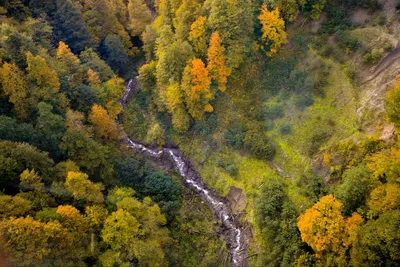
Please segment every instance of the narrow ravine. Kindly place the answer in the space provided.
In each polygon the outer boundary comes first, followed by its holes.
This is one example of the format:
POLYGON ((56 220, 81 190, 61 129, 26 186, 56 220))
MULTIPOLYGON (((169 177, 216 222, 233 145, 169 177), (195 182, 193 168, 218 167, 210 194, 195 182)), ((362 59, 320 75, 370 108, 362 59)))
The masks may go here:
MULTIPOLYGON (((184 158, 183 154, 179 148, 164 148, 160 150, 151 149, 140 143, 127 137, 122 140, 126 144, 128 148, 138 153, 143 154, 156 163, 163 164, 172 164, 173 168, 177 170, 182 178, 184 185, 198 194, 205 200, 213 211, 216 217, 216 221, 221 229, 218 233, 224 238, 230 253, 232 266, 249 266, 247 258, 248 252, 248 240, 242 226, 233 218, 233 214, 224 200, 206 186, 198 173, 190 161, 184 158)), ((126 90, 121 100, 122 107, 125 108, 132 94, 140 85, 137 79, 132 79, 128 82, 126 90)))

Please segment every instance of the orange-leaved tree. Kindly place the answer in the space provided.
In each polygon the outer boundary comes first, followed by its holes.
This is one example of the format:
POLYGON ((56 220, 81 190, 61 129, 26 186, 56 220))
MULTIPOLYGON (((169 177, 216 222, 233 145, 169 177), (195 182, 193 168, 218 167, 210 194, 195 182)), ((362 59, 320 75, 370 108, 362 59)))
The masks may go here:
POLYGON ((231 69, 226 66, 225 49, 222 44, 222 40, 218 32, 214 32, 211 36, 210 43, 207 55, 208 63, 207 68, 210 74, 210 77, 218 82, 218 88, 223 92, 226 90, 227 78, 231 73, 231 69))
POLYGON ((185 68, 183 76, 182 87, 185 89, 186 103, 188 110, 192 117, 197 120, 204 120, 204 112, 213 112, 213 107, 209 104, 209 100, 213 98, 213 95, 210 90, 211 80, 207 69, 204 63, 201 59, 193 58, 185 68))
MULTIPOLYGON (((284 20, 280 16, 280 12, 276 7, 273 11, 269 11, 266 5, 264 4, 261 9, 261 13, 258 18, 262 26, 262 38, 265 43, 269 46, 269 50, 266 55, 270 57, 277 53, 281 47, 283 45, 287 43, 287 36, 285 30, 285 24, 284 20)), ((264 45, 261 46, 264 48, 264 45)))
POLYGON ((301 233, 302 240, 311 246, 316 253, 316 257, 321 264, 329 266, 342 266, 349 260, 347 251, 350 249, 354 241, 356 241, 358 228, 364 219, 357 213, 353 213, 351 217, 345 219, 340 210, 343 205, 341 202, 337 201, 333 195, 328 195, 323 197, 311 208, 307 210, 304 214, 300 215, 298 222, 298 227, 301 233))

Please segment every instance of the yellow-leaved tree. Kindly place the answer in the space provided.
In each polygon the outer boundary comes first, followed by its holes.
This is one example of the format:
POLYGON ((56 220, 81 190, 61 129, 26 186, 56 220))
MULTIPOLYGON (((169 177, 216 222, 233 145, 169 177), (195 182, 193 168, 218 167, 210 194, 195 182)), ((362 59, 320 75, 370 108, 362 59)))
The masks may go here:
POLYGON ((19 117, 24 118, 28 117, 29 109, 29 105, 27 97, 28 93, 28 90, 26 82, 26 78, 23 72, 19 69, 17 65, 13 63, 4 63, 0 70, 0 82, 2 86, 2 90, 5 95, 9 97, 9 102, 14 103, 14 108, 19 117))
POLYGON ((116 123, 109 115, 107 111, 103 107, 96 104, 94 104, 89 115, 89 121, 94 125, 95 129, 95 135, 103 139, 114 141, 118 140, 118 128, 116 123))
POLYGON ((315 253, 317 260, 324 266, 344 266, 348 261, 348 251, 357 239, 357 234, 358 228, 363 221, 362 217, 357 213, 354 213, 350 218, 344 218, 340 210, 343 205, 341 202, 337 201, 333 195, 328 195, 323 197, 311 208, 307 210, 304 214, 300 215, 298 222, 298 227, 301 233, 302 240, 312 247, 315 253))
POLYGON ((210 43, 207 55, 208 63, 207 68, 210 74, 211 79, 218 81, 218 88, 223 92, 226 90, 227 78, 231 73, 231 69, 226 66, 225 49, 222 45, 222 40, 217 32, 213 32, 211 36, 210 43))
POLYGON ((205 38, 206 30, 205 26, 206 18, 203 16, 199 16, 197 19, 191 26, 189 34, 189 40, 191 43, 196 53, 201 54, 205 52, 207 48, 206 37, 205 38))
POLYGON ((102 203, 104 199, 103 194, 100 190, 103 190, 103 185, 99 183, 94 183, 89 180, 87 174, 80 172, 68 172, 68 174, 65 182, 65 186, 67 190, 71 192, 76 200, 84 200, 91 203, 102 203))
MULTIPOLYGON (((273 11, 269 11, 265 3, 261 9, 261 13, 258 18, 262 26, 262 38, 269 50, 266 55, 270 57, 277 53, 281 47, 283 45, 287 43, 287 36, 285 30, 285 24, 284 20, 280 17, 280 13, 277 7, 273 11)), ((262 48, 265 49, 265 45, 263 43, 262 48)))
POLYGON ((164 102, 168 110, 172 115, 172 123, 175 129, 179 131, 183 132, 187 130, 189 126, 189 117, 185 108, 183 101, 183 93, 181 87, 179 83, 172 83, 166 88, 165 95, 166 98, 164 102))

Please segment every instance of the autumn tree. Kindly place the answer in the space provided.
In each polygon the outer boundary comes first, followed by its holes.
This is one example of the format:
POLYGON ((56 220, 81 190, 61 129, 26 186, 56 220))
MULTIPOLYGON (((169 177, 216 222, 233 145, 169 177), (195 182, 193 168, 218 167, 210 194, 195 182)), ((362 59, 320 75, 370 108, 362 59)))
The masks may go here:
POLYGON ((5 95, 9 97, 9 102, 14 103, 14 108, 17 114, 22 118, 27 118, 29 111, 29 102, 27 98, 28 91, 24 73, 13 63, 4 63, 0 70, 0 81, 2 86, 2 90, 5 95))
MULTIPOLYGON (((277 7, 274 11, 269 11, 266 5, 264 4, 261 9, 261 13, 258 18, 262 26, 262 39, 266 44, 268 51, 267 56, 271 57, 277 53, 281 47, 283 45, 287 43, 287 38, 285 30, 285 24, 284 20, 280 17, 280 13, 277 7)), ((260 46, 265 50, 265 45, 260 46)))
POLYGON ((359 214, 354 212, 350 218, 344 218, 340 211, 343 204, 335 199, 333 195, 328 195, 321 198, 319 202, 300 216, 298 222, 298 227, 301 233, 302 240, 311 246, 321 264, 329 266, 346 264, 348 262, 347 253, 357 238, 357 231, 363 220, 359 214))
POLYGON ((47 63, 44 58, 39 55, 35 56, 29 52, 27 54, 27 76, 29 83, 30 88, 31 96, 30 98, 34 107, 41 101, 45 101, 51 103, 60 108, 64 108, 68 105, 68 101, 63 93, 59 93, 60 87, 60 82, 57 75, 56 71, 51 68, 47 63))
POLYGON ((94 105, 89 116, 89 120, 95 127, 95 132, 98 137, 102 138, 107 140, 114 141, 118 140, 118 128, 116 123, 108 114, 106 110, 102 107, 98 105, 94 105))
POLYGON ((201 59, 193 58, 188 64, 185 69, 182 84, 183 89, 184 87, 185 93, 186 105, 191 116, 196 120, 204 120, 204 112, 212 112, 213 108, 208 102, 213 98, 213 94, 210 90, 211 79, 210 78, 209 73, 205 65, 201 59))
POLYGON ((84 68, 81 64, 79 58, 71 52, 70 48, 65 43, 60 41, 56 54, 57 63, 56 66, 57 73, 59 74, 61 86, 61 90, 66 93, 66 94, 72 103, 72 106, 76 107, 81 97, 79 89, 83 82, 86 77, 86 74, 84 68))
POLYGON ((386 180, 390 182, 400 182, 400 150, 394 146, 391 150, 385 150, 366 157, 367 162, 367 166, 373 175, 377 180, 386 180))
POLYGON ((76 200, 84 200, 91 203, 103 203, 103 195, 101 191, 104 189, 102 184, 97 184, 93 183, 88 179, 88 175, 80 172, 68 172, 68 174, 65 182, 65 186, 73 195, 76 200))
POLYGON ((200 5, 197 0, 182 0, 181 3, 175 12, 175 16, 173 19, 173 24, 175 29, 176 37, 177 39, 182 41, 187 40, 189 36, 190 26, 194 21, 198 14, 200 9, 200 5))
POLYGON ((369 198, 367 202, 367 205, 370 211, 369 211, 372 216, 376 216, 391 210, 400 209, 400 185, 396 183, 389 183, 387 184, 381 185, 372 190, 370 194, 369 198))
POLYGON ((246 53, 250 52, 253 40, 252 36, 253 32, 254 15, 255 13, 253 9, 254 4, 252 0, 210 0, 205 3, 204 7, 209 13, 207 20, 207 27, 213 32, 218 32, 222 39, 227 50, 227 65, 233 69, 237 68, 246 60, 246 53))
POLYGON ((175 129, 179 131, 184 132, 189 128, 189 117, 183 102, 184 100, 184 93, 179 83, 172 83, 166 88, 165 93, 165 98, 164 102, 168 111, 172 114, 172 123, 175 129))
POLYGON ((206 19, 204 16, 199 16, 196 20, 196 21, 192 23, 189 34, 189 38, 188 38, 192 45, 194 50, 198 55, 202 55, 206 51, 207 47, 206 28, 205 25, 206 19))
POLYGON ((99 171, 99 167, 106 165, 106 158, 108 154, 108 149, 92 139, 92 132, 83 124, 84 115, 79 112, 67 111, 66 126, 67 130, 64 135, 61 142, 60 147, 62 151, 69 159, 74 161, 77 165, 84 168, 91 174, 99 171))
POLYGON ((28 78, 38 86, 41 88, 49 87, 56 92, 58 92, 60 85, 56 72, 50 68, 44 58, 38 55, 36 56, 29 52, 27 54, 27 61, 28 65, 27 70, 28 74, 28 78))
POLYGON ((116 118, 116 117, 122 110, 121 103, 120 105, 120 100, 123 95, 125 88, 125 84, 123 79, 118 77, 119 76, 114 75, 112 78, 105 83, 105 91, 102 93, 101 98, 108 113, 111 118, 116 118))
POLYGON ((207 68, 209 72, 212 79, 217 81, 219 89, 223 92, 226 90, 227 78, 231 73, 231 70, 226 66, 225 61, 225 49, 221 43, 222 41, 218 33, 219 32, 214 32, 211 36, 210 45, 208 51, 207 57, 208 61, 208 65, 207 68))
MULTIPOLYGON (((98 73, 90 68, 89 68, 87 72, 87 81, 92 88, 94 88, 98 89, 102 86, 100 78, 98 73)), ((100 94, 99 92, 98 94, 100 94)))
POLYGON ((49 193, 45 189, 44 183, 42 181, 41 177, 33 170, 30 171, 27 169, 21 173, 20 178, 20 184, 19 186, 21 191, 16 195, 30 201, 32 205, 32 209, 37 211, 47 207, 53 206, 55 205, 55 201, 49 193))
POLYGON ((18 196, 0 195, 0 218, 7 218, 12 216, 15 217, 19 217, 23 216, 31 210, 32 206, 30 201, 18 196))
POLYGON ((46 223, 38 221, 28 216, 25 218, 16 218, 12 217, 8 219, 0 221, 0 243, 4 249, 11 257, 12 262, 16 265, 21 266, 41 266, 45 265, 68 266, 76 266, 83 263, 83 258, 81 253, 77 253, 76 249, 77 245, 68 230, 63 227, 58 221, 51 221, 46 223))
POLYGON ((151 23, 152 19, 151 13, 143 0, 129 0, 127 6, 129 14, 129 27, 130 31, 133 36, 140 36, 140 34, 144 31, 146 26, 151 23))
MULTIPOLYGON (((166 223, 165 217, 161 213, 160 209, 157 204, 153 204, 150 198, 146 197, 142 203, 133 197, 126 196, 122 198, 116 203, 117 207, 117 211, 113 212, 106 220, 101 234, 105 243, 110 246, 111 251, 105 252, 109 255, 115 255, 114 260, 125 263, 137 259, 140 266, 163 266, 165 254, 162 249, 168 241, 168 230, 162 226, 166 223)), ((100 257, 104 261, 108 257, 100 257)))

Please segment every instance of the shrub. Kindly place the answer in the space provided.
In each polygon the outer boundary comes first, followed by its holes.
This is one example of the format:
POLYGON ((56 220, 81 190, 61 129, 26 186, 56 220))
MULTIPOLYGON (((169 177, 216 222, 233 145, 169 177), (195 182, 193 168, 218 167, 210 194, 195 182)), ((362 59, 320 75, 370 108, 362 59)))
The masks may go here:
POLYGON ((366 65, 370 64, 374 64, 378 62, 383 56, 383 49, 374 49, 371 51, 369 51, 364 54, 362 58, 362 63, 366 65))
POLYGON ((337 40, 344 48, 349 49, 354 52, 354 51, 358 50, 361 46, 361 42, 358 37, 354 35, 351 31, 347 30, 339 30, 336 35, 336 38, 337 40))
POLYGON ((295 103, 296 107, 300 109, 300 110, 304 110, 306 108, 310 106, 314 103, 314 98, 312 94, 313 93, 307 92, 306 93, 297 95, 295 97, 295 103))
POLYGON ((268 119, 273 119, 280 118, 284 116, 284 113, 282 105, 276 104, 270 104, 265 106, 264 115, 265 118, 268 119))
POLYGON ((272 139, 271 139, 262 132, 249 131, 246 133, 245 142, 245 147, 250 150, 253 155, 259 159, 261 159, 272 160, 276 152, 276 146, 272 139))
POLYGON ((284 135, 287 134, 291 134, 292 130, 291 125, 287 123, 281 126, 279 132, 280 130, 280 133, 284 135))
POLYGON ((228 129, 225 133, 224 138, 225 136, 225 141, 230 145, 235 148, 237 148, 241 147, 244 141, 244 139, 246 135, 246 128, 242 123, 238 122, 233 122, 235 123, 231 123, 228 129))
POLYGON ((385 42, 384 47, 383 47, 385 52, 389 52, 393 50, 393 45, 389 40, 385 42))

